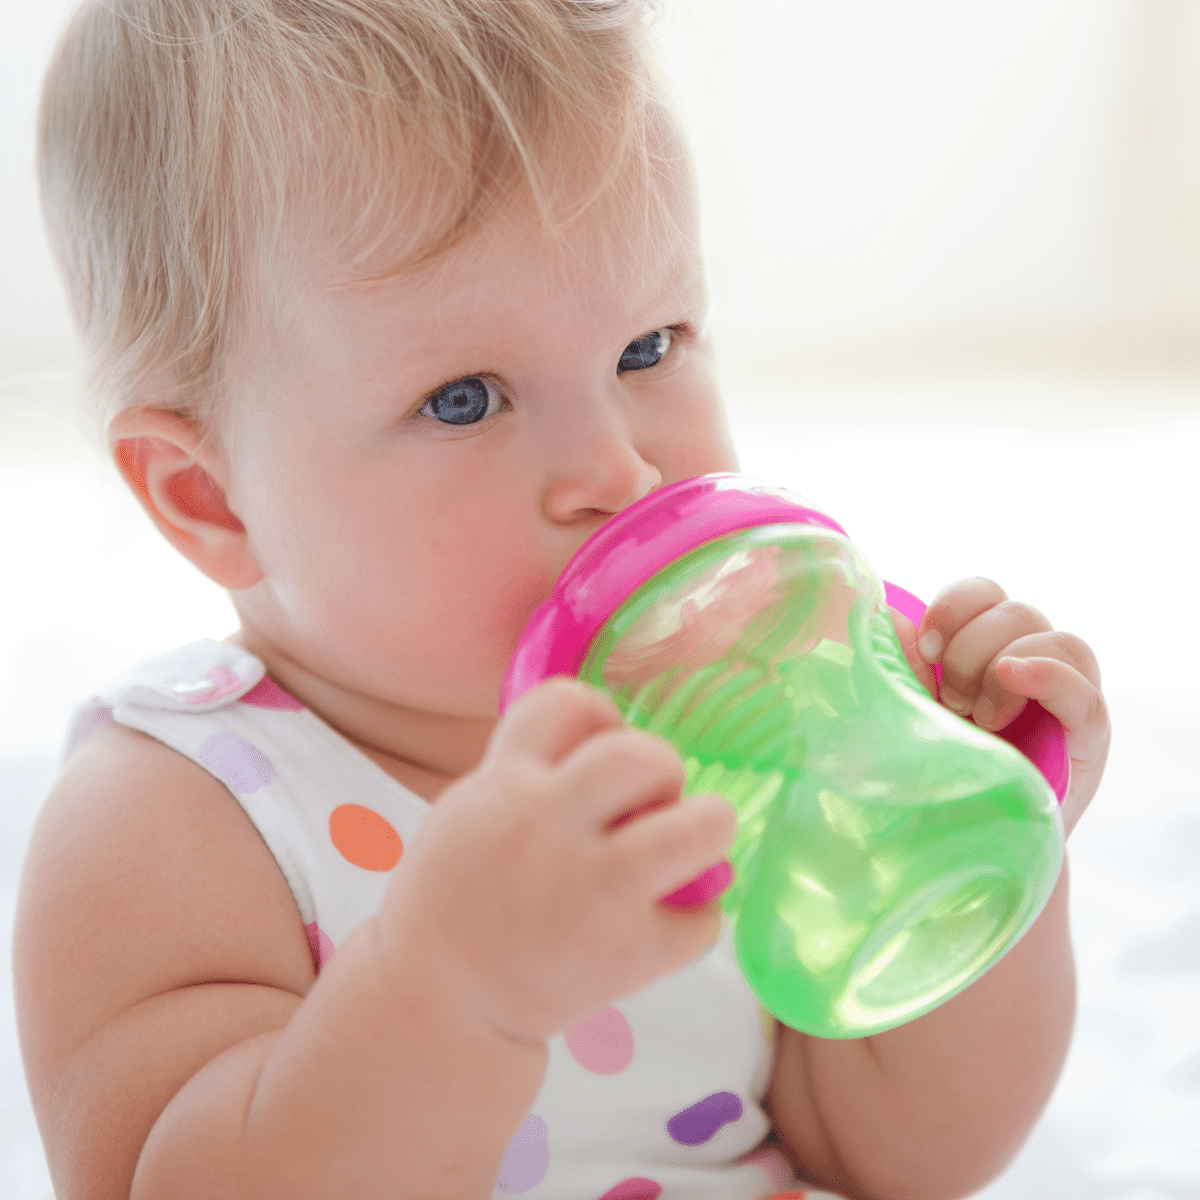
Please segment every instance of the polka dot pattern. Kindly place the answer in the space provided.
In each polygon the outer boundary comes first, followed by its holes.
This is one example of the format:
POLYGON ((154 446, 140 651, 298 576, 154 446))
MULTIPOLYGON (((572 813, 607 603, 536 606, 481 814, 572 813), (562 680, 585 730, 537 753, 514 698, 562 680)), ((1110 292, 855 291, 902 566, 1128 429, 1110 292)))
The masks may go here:
POLYGON ((710 1140, 725 1125, 740 1119, 744 1110, 742 1101, 735 1093, 724 1091, 709 1095, 688 1108, 670 1118, 666 1125, 668 1134, 678 1143, 690 1146, 700 1145, 710 1140))
POLYGON ((774 1146, 765 1146, 755 1150, 737 1160, 741 1163, 753 1164, 763 1171, 772 1185, 777 1188, 784 1188, 794 1181, 794 1173, 790 1164, 784 1155, 774 1146))
POLYGON ((275 769, 267 756, 250 743, 230 732, 220 731, 207 736, 201 744, 197 753, 200 762, 227 785, 234 792, 244 794, 254 792, 270 783, 276 776, 275 769))
MULTIPOLYGON (((112 722, 112 711, 111 707, 101 705, 90 712, 75 731, 74 736, 75 744, 79 744, 94 734, 105 725, 112 722)), ((99 697, 92 697, 92 704, 100 705, 99 697)))
MULTIPOLYGON (((552 1107, 536 1101, 507 1147, 494 1184, 498 1195, 527 1200, 551 1186, 570 1190, 581 1200, 658 1200, 739 1160, 742 1186, 749 1194, 796 1200, 804 1194, 786 1191, 800 1186, 771 1142, 760 1144, 765 1119, 751 1097, 766 1065, 775 1024, 738 982, 727 937, 704 953, 729 956, 708 969, 693 965, 677 985, 669 976, 645 995, 618 1000, 563 1033, 548 1074, 552 1107), (630 1103, 640 1115, 643 1154, 628 1145, 630 1103), (659 1179, 625 1172, 654 1170, 659 1179), (733 1024, 738 1037, 722 1037, 733 1024)), ((261 669, 217 647, 206 658, 193 647, 184 656, 129 677, 140 690, 118 711, 188 754, 234 791, 278 858, 295 870, 294 892, 310 923, 302 922, 314 969, 321 973, 344 936, 374 911, 428 812, 398 792, 352 748, 314 734, 321 719, 261 669)), ((709 902, 728 880, 728 864, 713 868, 668 899, 685 906, 709 902)), ((108 715, 95 702, 84 719, 103 721, 108 715)), ((125 693, 113 686, 103 700, 120 704, 125 693)))
POLYGON ((626 1018, 614 1007, 608 1006, 596 1016, 564 1032, 564 1039, 571 1054, 581 1067, 594 1074, 605 1076, 619 1074, 631 1064, 634 1050, 633 1035, 626 1018))
POLYGON ((264 676, 257 685, 240 698, 239 702, 250 706, 273 710, 299 712, 305 707, 268 676, 264 676))
POLYGON ((317 922, 312 922, 305 927, 311 954, 315 968, 319 972, 325 963, 333 955, 335 948, 333 941, 325 931, 321 930, 317 922))
POLYGON ((520 1193, 532 1189, 545 1177, 549 1166, 548 1127, 544 1119, 531 1113, 525 1120, 510 1143, 500 1169, 497 1186, 501 1192, 520 1193))
POLYGON ((394 868, 400 860, 404 847, 399 834, 387 820, 373 810, 357 804, 343 804, 335 809, 329 816, 330 838, 341 856, 354 865, 369 871, 386 872, 394 868))
POLYGON ((604 1193, 598 1200, 658 1200, 663 1190, 661 1185, 650 1179, 641 1177, 632 1177, 624 1180, 604 1193))

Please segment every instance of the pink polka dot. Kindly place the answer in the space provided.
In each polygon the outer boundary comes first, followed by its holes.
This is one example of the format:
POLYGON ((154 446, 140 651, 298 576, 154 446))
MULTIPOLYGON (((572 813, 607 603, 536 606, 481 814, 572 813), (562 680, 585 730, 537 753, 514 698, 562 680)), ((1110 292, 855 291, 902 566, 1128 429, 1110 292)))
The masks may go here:
POLYGON ((318 923, 314 922, 305 926, 314 966, 318 972, 333 954, 336 948, 332 940, 327 933, 319 928, 318 923))
POLYGON ((598 1200, 658 1200, 662 1192, 662 1186, 652 1180, 641 1177, 632 1177, 624 1180, 603 1194, 598 1200))
POLYGON ((264 676, 261 682, 240 698, 239 702, 261 708, 283 711, 303 711, 304 706, 283 689, 269 676, 264 676))
POLYGON ((228 666, 218 665, 209 670, 204 677, 216 684, 215 688, 197 695, 186 697, 186 703, 194 705, 209 704, 238 690, 242 685, 242 680, 228 666))
POLYGON ((598 1075, 614 1075, 626 1069, 632 1060, 634 1049, 632 1032, 624 1016, 614 1007, 609 1006, 594 1017, 564 1032, 564 1039, 573 1057, 585 1070, 598 1075))
POLYGON ((764 1172, 772 1186, 776 1188, 784 1188, 796 1179, 790 1164, 784 1155, 775 1146, 764 1146, 749 1153, 734 1161, 755 1165, 764 1172))
POLYGON ((262 752, 245 740, 229 732, 222 731, 209 735, 198 749, 198 759, 233 791, 239 793, 251 793, 268 784, 275 778, 275 770, 269 759, 262 752))

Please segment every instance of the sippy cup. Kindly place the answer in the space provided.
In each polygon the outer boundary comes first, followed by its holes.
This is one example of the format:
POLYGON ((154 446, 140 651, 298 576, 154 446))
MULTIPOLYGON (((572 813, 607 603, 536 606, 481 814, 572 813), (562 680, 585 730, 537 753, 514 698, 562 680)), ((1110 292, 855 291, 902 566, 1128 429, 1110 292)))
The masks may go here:
POLYGON ((935 703, 911 672, 896 636, 887 601, 917 621, 923 609, 910 594, 880 582, 837 523, 796 496, 735 474, 713 474, 662 487, 612 518, 580 549, 526 625, 503 685, 501 707, 551 675, 573 675, 610 695, 628 723, 671 740, 687 766, 685 796, 717 791, 737 810, 732 886, 722 896, 741 972, 764 1006, 786 1025, 825 1038, 865 1037, 912 1020, 954 996, 985 972, 1018 940, 1047 902, 1060 870, 1064 838, 1057 801, 1066 791, 1068 764, 1061 726, 1033 701, 1002 737, 984 731, 935 703))

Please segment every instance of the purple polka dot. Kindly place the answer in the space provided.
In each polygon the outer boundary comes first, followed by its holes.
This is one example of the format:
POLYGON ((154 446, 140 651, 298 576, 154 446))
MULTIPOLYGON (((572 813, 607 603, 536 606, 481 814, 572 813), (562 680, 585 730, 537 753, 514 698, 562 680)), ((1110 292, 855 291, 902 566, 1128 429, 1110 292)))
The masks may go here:
POLYGON ((500 1191, 518 1193, 528 1191, 542 1181, 547 1172, 549 1164, 548 1141, 548 1127, 544 1119, 531 1113, 525 1120, 510 1143, 499 1172, 497 1186, 500 1191))
POLYGON ((333 954, 336 948, 332 940, 326 932, 320 929, 318 923, 314 922, 305 926, 314 966, 318 972, 333 954))
MULTIPOLYGON (((80 743, 90 737, 104 726, 112 722, 112 708, 107 706, 101 706, 92 710, 81 723, 76 736, 76 744, 80 743)), ((99 705, 99 697, 94 697, 91 703, 99 705)))
POLYGON ((693 1146, 708 1142, 724 1125, 739 1120, 743 1114, 743 1103, 735 1093, 725 1091, 710 1095, 669 1119, 666 1128, 672 1139, 681 1144, 693 1146))
POLYGON ((658 1200, 663 1190, 661 1185, 654 1181, 643 1177, 631 1177, 622 1181, 604 1193, 598 1200, 658 1200))
POLYGON ((257 685, 240 698, 239 702, 261 708, 283 711, 303 711, 304 706, 282 688, 269 676, 265 676, 257 685))
POLYGON ((268 784, 275 778, 276 772, 266 755, 245 740, 224 730, 210 735, 204 740, 198 751, 199 760, 225 783, 233 791, 239 793, 251 793, 268 784))

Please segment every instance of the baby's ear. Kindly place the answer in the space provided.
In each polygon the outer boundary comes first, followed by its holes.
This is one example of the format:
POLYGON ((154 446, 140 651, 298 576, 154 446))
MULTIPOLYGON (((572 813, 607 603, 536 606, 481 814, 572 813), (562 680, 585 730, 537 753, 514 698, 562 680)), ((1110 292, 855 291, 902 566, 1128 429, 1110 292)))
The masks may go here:
POLYGON ((115 463, 154 523, 171 544, 212 580, 233 591, 252 587, 264 577, 251 552, 245 527, 225 502, 225 467, 217 451, 205 446, 195 428, 181 417, 149 406, 121 411, 109 425, 108 440, 115 463))

